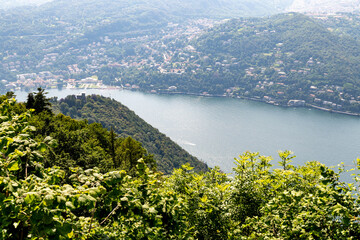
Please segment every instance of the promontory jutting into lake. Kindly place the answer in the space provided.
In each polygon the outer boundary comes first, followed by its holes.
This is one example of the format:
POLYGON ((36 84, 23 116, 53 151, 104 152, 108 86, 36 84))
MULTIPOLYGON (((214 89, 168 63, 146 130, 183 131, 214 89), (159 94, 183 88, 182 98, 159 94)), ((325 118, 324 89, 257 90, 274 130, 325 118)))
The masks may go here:
MULTIPOLYGON (((273 156, 275 161, 279 161, 277 150, 291 150, 298 156, 294 159, 293 164, 302 164, 307 161, 315 160, 330 166, 335 166, 343 162, 347 165, 352 165, 354 160, 360 156, 360 118, 305 108, 284 108, 256 102, 238 99, 173 95, 158 95, 122 90, 68 90, 48 90, 48 97, 56 96, 60 99, 72 94, 79 94, 83 92, 87 94, 99 94, 113 98, 127 106, 143 119, 167 135, 190 153, 207 163, 211 167, 220 166, 223 171, 230 172, 234 166, 234 157, 246 151, 258 151, 262 154, 273 156)), ((17 99, 25 101, 27 92, 16 91, 17 99)))

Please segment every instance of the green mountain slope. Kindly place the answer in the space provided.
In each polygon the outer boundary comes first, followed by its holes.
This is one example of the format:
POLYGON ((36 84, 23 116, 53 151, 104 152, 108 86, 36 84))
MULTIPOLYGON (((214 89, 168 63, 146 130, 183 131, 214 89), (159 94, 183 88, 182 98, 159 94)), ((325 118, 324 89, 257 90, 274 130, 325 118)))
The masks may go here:
POLYGON ((358 67, 360 63, 360 48, 358 42, 349 38, 343 38, 332 33, 325 27, 314 20, 299 14, 285 14, 266 19, 256 20, 249 24, 241 20, 233 20, 212 30, 198 39, 195 44, 200 52, 211 55, 213 59, 228 59, 237 58, 239 67, 233 70, 243 77, 233 83, 238 86, 246 86, 264 93, 260 96, 269 95, 274 98, 284 99, 298 98, 312 102, 317 98, 335 102, 340 105, 347 105, 344 96, 348 99, 357 97, 360 89, 359 81, 360 71, 358 67), (310 86, 315 86, 319 91, 311 94, 310 86), (278 83, 268 87, 264 81, 278 83), (278 96, 277 92, 285 93, 278 96), (323 90, 331 94, 326 95, 323 90), (343 88, 348 91, 343 92, 343 88))
MULTIPOLYGON (((180 22, 195 18, 226 18, 244 16, 259 16, 268 15, 276 12, 275 8, 271 7, 269 3, 258 0, 254 1, 247 0, 239 2, 235 0, 187 1, 170 0, 166 1, 154 0, 142 0, 134 1, 120 0, 116 1, 108 0, 81 0, 77 1, 67 0, 51 1, 38 7, 24 7, 7 10, 0 10, 0 60, 7 62, 9 56, 26 64, 21 64, 16 70, 23 72, 28 71, 34 72, 43 56, 50 52, 63 52, 72 47, 85 46, 107 35, 116 35, 122 37, 131 37, 155 35, 170 22, 180 22)), ((0 78, 12 81, 16 79, 15 73, 2 68, 2 62, 0 62, 0 78)))
POLYGON ((165 1, 155 0, 145 0, 133 1, 121 0, 117 1, 105 0, 100 1, 94 0, 82 0, 76 1, 64 0, 60 0, 41 5, 40 7, 30 7, 19 9, 16 8, 5 12, 0 12, 0 23, 10 21, 7 29, 0 28, 1 35, 7 32, 13 32, 19 36, 26 29, 32 29, 32 34, 40 34, 35 30, 40 26, 44 25, 45 18, 52 26, 47 29, 48 33, 58 32, 64 30, 69 26, 65 23, 71 23, 74 28, 82 27, 82 32, 86 32, 90 31, 98 26, 105 26, 123 21, 133 23, 132 30, 136 30, 137 24, 144 25, 149 25, 153 22, 157 24, 197 17, 216 18, 221 18, 270 15, 277 12, 269 1, 262 1, 258 0, 254 1, 246 0, 241 2, 234 0, 227 0, 193 1, 187 0, 183 1, 169 0, 165 1), (12 28, 19 24, 23 24, 22 28, 12 31, 12 28))
POLYGON ((138 84, 142 89, 164 92, 171 92, 168 87, 175 86, 177 92, 200 94, 210 94, 246 97, 286 106, 291 99, 302 100, 309 104, 334 110, 360 112, 360 80, 360 46, 356 40, 348 37, 342 37, 332 32, 319 22, 302 14, 291 13, 278 15, 268 18, 234 19, 213 28, 189 42, 184 41, 182 50, 176 49, 177 53, 172 57, 170 64, 163 65, 167 72, 171 72, 174 66, 181 66, 184 71, 180 74, 164 74, 150 70, 151 75, 139 71, 135 74, 128 69, 118 74, 127 80, 123 83, 138 84))
POLYGON ((339 35, 343 37, 347 37, 357 39, 355 40, 360 40, 360 16, 359 14, 351 13, 339 13, 335 15, 330 15, 330 14, 325 16, 320 14, 318 15, 313 15, 314 17, 332 32, 339 35))
POLYGON ((327 30, 325 27, 313 20, 303 15, 297 14, 286 14, 276 16, 269 19, 262 19, 256 20, 249 24, 241 20, 233 20, 225 24, 213 29, 208 33, 200 37, 195 43, 199 51, 206 54, 211 54, 215 57, 232 57, 239 58, 243 62, 249 66, 256 66, 271 67, 278 61, 283 61, 286 68, 294 67, 294 61, 300 61, 303 68, 306 67, 307 61, 311 58, 316 61, 315 66, 319 61, 321 66, 313 70, 324 70, 328 71, 328 77, 324 79, 331 84, 343 84, 339 81, 346 79, 356 80, 359 75, 358 69, 355 68, 359 62, 360 50, 356 41, 341 38, 327 30), (330 68, 334 66, 338 66, 335 68, 330 68))
POLYGON ((75 96, 69 96, 59 102, 58 106, 62 113, 78 118, 87 119, 90 123, 95 122, 99 122, 105 127, 109 129, 113 128, 115 132, 119 134, 119 137, 126 137, 130 136, 143 144, 143 147, 147 149, 150 154, 153 154, 158 166, 158 170, 168 174, 171 173, 174 168, 179 168, 182 164, 189 163, 194 167, 196 171, 206 171, 207 167, 205 163, 199 161, 184 150, 169 138, 147 123, 126 107, 120 103, 114 100, 96 95, 87 96, 85 101, 76 100, 75 96))

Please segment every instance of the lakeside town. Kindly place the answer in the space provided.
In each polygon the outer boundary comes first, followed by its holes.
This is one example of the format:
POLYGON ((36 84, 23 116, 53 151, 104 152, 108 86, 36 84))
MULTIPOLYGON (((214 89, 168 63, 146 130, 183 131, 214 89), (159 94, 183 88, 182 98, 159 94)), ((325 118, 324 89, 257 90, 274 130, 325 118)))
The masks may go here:
MULTIPOLYGON (((44 49, 44 54, 40 62, 16 60, 20 57, 15 53, 8 53, 0 63, 3 68, 14 73, 25 72, 16 75, 16 82, 5 79, 0 80, 6 91, 21 89, 30 90, 39 87, 48 89, 63 88, 97 89, 118 88, 147 91, 153 93, 181 92, 185 94, 192 93, 178 90, 178 86, 170 85, 160 88, 156 86, 144 88, 129 81, 125 78, 119 78, 103 80, 98 78, 103 68, 117 68, 126 71, 130 69, 147 72, 156 72, 161 74, 182 75, 189 72, 193 74, 210 72, 230 72, 240 64, 240 59, 232 57, 212 60, 210 55, 204 54, 189 43, 208 29, 227 21, 228 20, 218 21, 207 19, 197 19, 182 24, 176 23, 169 23, 165 28, 153 35, 141 35, 134 37, 114 36, 105 36, 85 46, 71 47, 62 51, 58 51, 61 46, 44 49), (48 69, 50 70, 27 73, 25 69, 48 69), (71 61, 67 60, 66 56, 73 56, 71 61), (186 39, 186 41, 179 41, 179 39, 186 39)), ((273 50, 263 55, 267 57, 275 57, 273 66, 253 66, 245 69, 244 76, 252 81, 256 81, 255 91, 259 90, 265 92, 270 89, 278 89, 271 95, 264 94, 257 95, 248 91, 243 91, 237 86, 223 89, 222 96, 236 97, 252 99, 276 105, 300 107, 311 106, 330 111, 349 112, 344 110, 344 105, 360 104, 360 96, 345 92, 343 86, 330 84, 321 86, 308 85, 306 100, 288 99, 284 102, 285 90, 288 86, 287 80, 292 74, 309 75, 314 68, 325 64, 312 56, 305 61, 296 60, 286 61, 294 53, 283 51, 283 43, 279 42, 273 50), (265 72, 274 71, 277 76, 275 81, 266 77, 265 72)), ((276 34, 276 31, 267 30, 259 31, 252 26, 247 19, 243 19, 239 27, 253 30, 257 36, 276 34)), ((325 21, 331 18, 351 20, 348 15, 329 14, 312 14, 311 17, 325 21)), ((199 95, 208 96, 220 95, 202 91, 199 95)), ((322 75, 327 76, 326 71, 322 75)))
POLYGON ((17 82, 7 82, 6 80, 2 80, 2 83, 5 85, 6 91, 11 91, 20 90, 29 91, 40 87, 46 89, 61 89, 65 88, 70 89, 109 89, 120 88, 115 86, 108 86, 103 84, 103 81, 98 79, 97 76, 93 76, 77 80, 75 79, 64 79, 62 75, 55 75, 48 71, 44 71, 46 72, 21 74, 17 75, 17 82))

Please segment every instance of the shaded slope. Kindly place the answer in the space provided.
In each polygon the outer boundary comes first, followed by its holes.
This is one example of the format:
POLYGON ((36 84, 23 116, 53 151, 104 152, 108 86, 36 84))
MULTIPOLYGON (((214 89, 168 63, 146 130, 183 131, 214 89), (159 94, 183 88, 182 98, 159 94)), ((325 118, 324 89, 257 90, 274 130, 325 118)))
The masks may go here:
POLYGON ((63 100, 60 101, 60 110, 64 113, 77 118, 88 119, 89 122, 99 122, 105 127, 109 129, 113 128, 115 132, 119 134, 120 137, 125 137, 129 136, 142 143, 149 153, 154 155, 159 170, 165 173, 171 173, 174 168, 179 168, 182 164, 189 163, 194 167, 196 171, 207 171, 207 165, 189 154, 169 138, 164 135, 143 120, 132 111, 120 103, 114 100, 96 95, 86 96, 86 101, 76 100, 75 96, 69 96, 63 100))

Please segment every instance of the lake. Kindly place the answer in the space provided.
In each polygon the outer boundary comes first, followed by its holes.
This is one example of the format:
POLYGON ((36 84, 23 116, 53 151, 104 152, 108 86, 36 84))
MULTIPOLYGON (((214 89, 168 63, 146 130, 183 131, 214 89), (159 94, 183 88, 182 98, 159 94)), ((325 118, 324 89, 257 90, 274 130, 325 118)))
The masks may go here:
MULTIPOLYGON (((293 160, 293 164, 302 164, 307 161, 316 160, 331 166, 335 166, 342 162, 350 166, 356 158, 360 156, 360 118, 331 113, 307 108, 283 108, 252 101, 228 98, 218 98, 176 95, 159 95, 123 90, 65 90, 48 90, 48 97, 56 96, 63 99, 66 95, 83 93, 90 94, 99 94, 113 98, 121 102, 150 124, 164 133, 193 155, 206 162, 210 167, 220 166, 223 171, 230 172, 234 166, 234 157, 248 150, 259 152, 263 155, 273 156, 275 162, 279 161, 277 150, 292 150, 297 157, 293 160)), ((18 100, 25 101, 27 93, 18 91, 16 93, 18 100)))

